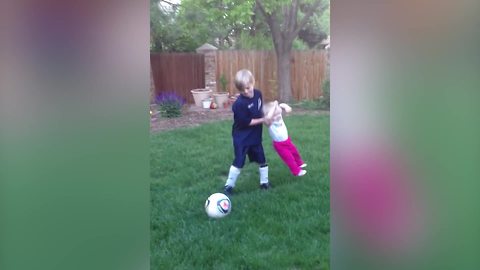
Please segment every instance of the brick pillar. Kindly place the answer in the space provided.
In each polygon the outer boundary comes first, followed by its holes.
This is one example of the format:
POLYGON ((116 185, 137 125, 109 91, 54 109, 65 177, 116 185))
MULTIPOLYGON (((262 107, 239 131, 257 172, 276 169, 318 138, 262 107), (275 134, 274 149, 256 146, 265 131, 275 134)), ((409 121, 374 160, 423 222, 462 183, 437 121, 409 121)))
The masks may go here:
POLYGON ((196 49, 196 52, 199 53, 204 54, 205 62, 205 88, 208 89, 213 90, 211 91, 215 92, 217 91, 216 84, 216 54, 217 48, 207 43, 196 49))

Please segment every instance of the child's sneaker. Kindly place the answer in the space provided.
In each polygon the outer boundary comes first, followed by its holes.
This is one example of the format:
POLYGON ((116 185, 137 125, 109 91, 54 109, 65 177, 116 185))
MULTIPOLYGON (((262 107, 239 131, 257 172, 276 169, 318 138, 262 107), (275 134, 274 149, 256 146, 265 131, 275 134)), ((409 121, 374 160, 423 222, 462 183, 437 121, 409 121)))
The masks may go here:
POLYGON ((304 163, 298 167, 303 168, 307 167, 307 165, 308 164, 304 163))
POLYGON ((270 184, 268 183, 262 183, 264 184, 260 184, 260 189, 262 189, 266 190, 270 188, 270 184))
POLYGON ((228 185, 225 185, 224 188, 224 193, 227 195, 233 195, 233 187, 228 185))
POLYGON ((308 172, 305 170, 300 170, 300 172, 296 175, 298 176, 302 176, 306 174, 308 172))

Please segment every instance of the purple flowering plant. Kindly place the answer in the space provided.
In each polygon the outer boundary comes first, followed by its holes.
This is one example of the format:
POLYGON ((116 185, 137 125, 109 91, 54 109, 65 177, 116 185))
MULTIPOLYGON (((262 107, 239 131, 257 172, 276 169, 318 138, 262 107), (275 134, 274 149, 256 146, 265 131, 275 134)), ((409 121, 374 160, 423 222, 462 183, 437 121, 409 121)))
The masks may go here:
POLYGON ((168 118, 177 117, 181 116, 182 112, 182 108, 185 103, 184 99, 172 92, 164 92, 156 96, 156 101, 161 116, 164 117, 168 118))

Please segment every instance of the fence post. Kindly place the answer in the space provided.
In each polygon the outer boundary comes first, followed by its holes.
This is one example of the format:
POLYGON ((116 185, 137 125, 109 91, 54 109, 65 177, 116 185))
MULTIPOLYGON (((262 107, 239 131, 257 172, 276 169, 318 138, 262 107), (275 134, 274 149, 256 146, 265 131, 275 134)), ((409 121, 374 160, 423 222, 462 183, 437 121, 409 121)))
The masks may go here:
POLYGON ((213 90, 211 91, 216 92, 216 52, 217 48, 211 44, 205 43, 205 44, 198 48, 196 50, 197 53, 204 54, 205 68, 205 88, 208 89, 213 90))

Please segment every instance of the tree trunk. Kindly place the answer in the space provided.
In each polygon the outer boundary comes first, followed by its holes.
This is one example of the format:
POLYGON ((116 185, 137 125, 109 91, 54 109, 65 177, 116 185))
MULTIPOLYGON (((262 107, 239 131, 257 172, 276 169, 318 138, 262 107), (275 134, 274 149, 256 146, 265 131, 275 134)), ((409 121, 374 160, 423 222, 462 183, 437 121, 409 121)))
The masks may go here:
POLYGON ((291 86, 291 78, 290 74, 291 70, 290 51, 277 51, 277 77, 279 96, 279 101, 287 103, 293 101, 291 86))
POLYGON ((277 80, 278 84, 279 100, 286 103, 293 101, 293 98, 291 86, 291 63, 290 58, 293 45, 293 39, 284 38, 284 39, 279 38, 281 35, 278 34, 274 36, 274 41, 275 49, 277 60, 277 80))
POLYGON ((156 101, 156 94, 154 81, 153 77, 153 73, 151 65, 150 66, 150 104, 154 104, 156 101))
POLYGON ((150 107, 150 114, 151 120, 157 115, 156 98, 155 84, 154 83, 153 74, 151 64, 150 66, 150 107))
POLYGON ((297 0, 293 0, 289 6, 286 1, 283 5, 277 6, 276 10, 267 12, 262 3, 262 0, 255 0, 256 5, 265 18, 271 32, 277 59, 277 77, 279 97, 280 101, 285 102, 289 102, 293 101, 293 98, 291 86, 291 79, 290 75, 291 67, 290 57, 294 40, 298 35, 300 31, 307 23, 309 19, 321 4, 324 3, 324 6, 320 9, 322 13, 329 5, 328 3, 321 0, 311 3, 311 7, 304 15, 300 22, 297 22, 298 13, 300 5, 303 5, 297 0), (280 12, 283 16, 277 16, 280 12))

